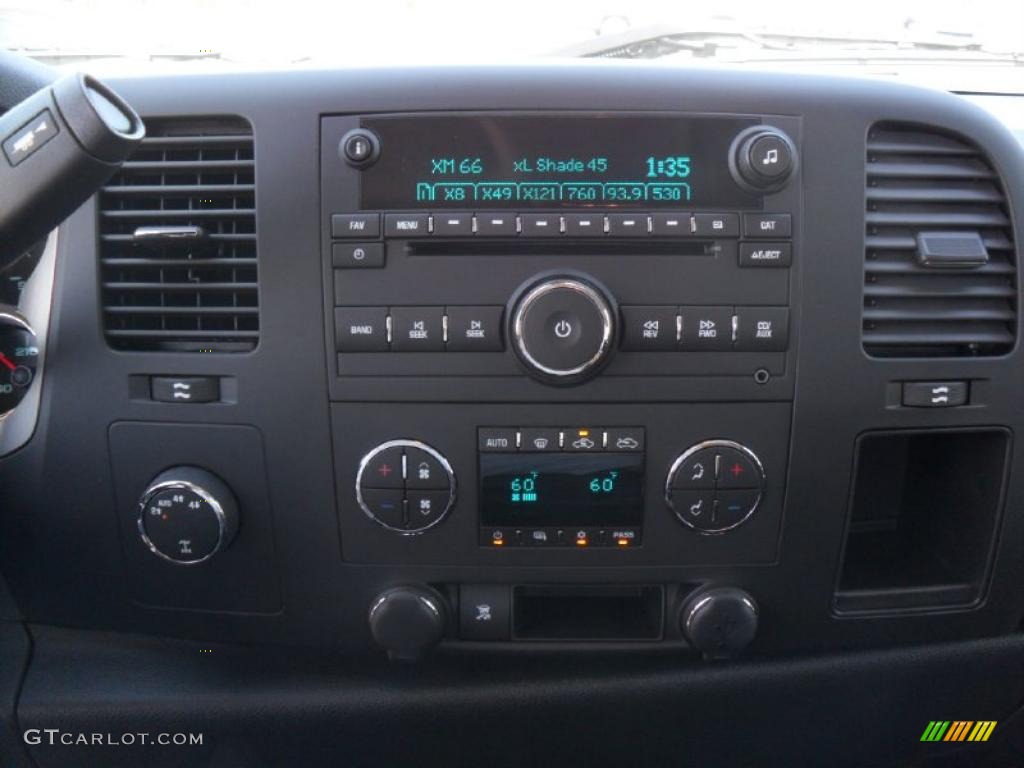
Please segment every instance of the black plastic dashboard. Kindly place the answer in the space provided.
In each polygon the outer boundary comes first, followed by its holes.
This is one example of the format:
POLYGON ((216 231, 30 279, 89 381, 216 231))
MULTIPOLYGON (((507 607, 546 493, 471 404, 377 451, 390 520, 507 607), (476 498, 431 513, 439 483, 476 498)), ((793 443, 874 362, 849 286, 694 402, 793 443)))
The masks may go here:
MULTIPOLYGON (((137 304, 109 298, 129 282, 113 223, 184 222, 194 204, 162 203, 127 215, 106 192, 74 214, 56 234, 56 268, 35 434, 1 463, 6 513, 0 519, 0 560, 19 616, 30 624, 358 655, 375 653, 392 628, 372 616, 397 589, 434 605, 442 619, 428 632, 398 595, 399 635, 436 632, 445 656, 610 651, 621 661, 662 652, 682 665, 699 663, 694 599, 724 589, 755 600, 756 633, 745 652, 759 659, 999 637, 1016 643, 1024 612, 1024 482, 1015 443, 1022 428, 1019 277, 1024 153, 992 117, 953 95, 870 81, 596 64, 587 66, 275 73, 127 79, 111 83, 153 126, 161 163, 173 163, 186 138, 251 131, 251 194, 254 229, 217 230, 253 246, 232 269, 234 317, 227 326, 116 325, 137 304), (140 521, 158 502, 151 483, 182 466, 208 473, 230 489, 216 554, 183 566, 191 549, 155 558, 157 535, 140 521), (785 140, 766 149, 793 153, 784 179, 745 186, 736 158, 746 133, 776 129, 785 140), (210 402, 158 397, 158 381, 216 388, 210 402), (368 160, 345 144, 353 131, 380 142, 368 160), (543 155, 551 164, 541 181, 513 162, 543 155), (957 238, 959 262, 940 264, 945 238, 957 238), (557 305, 532 331, 530 323, 552 296, 557 305)), ((162 309, 178 283, 225 281, 197 268, 180 281, 161 273, 162 309)), ((120 184, 176 185, 170 166, 159 180, 124 175, 120 184)))

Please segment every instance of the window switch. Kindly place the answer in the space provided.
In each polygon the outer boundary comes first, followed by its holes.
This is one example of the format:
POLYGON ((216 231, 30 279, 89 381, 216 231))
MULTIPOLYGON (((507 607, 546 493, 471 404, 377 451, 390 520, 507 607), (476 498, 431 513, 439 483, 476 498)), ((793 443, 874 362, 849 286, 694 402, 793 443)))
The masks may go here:
POLYGON ((153 376, 151 380, 151 396, 154 401, 180 403, 207 403, 219 401, 220 397, 219 379, 215 377, 194 377, 153 376))

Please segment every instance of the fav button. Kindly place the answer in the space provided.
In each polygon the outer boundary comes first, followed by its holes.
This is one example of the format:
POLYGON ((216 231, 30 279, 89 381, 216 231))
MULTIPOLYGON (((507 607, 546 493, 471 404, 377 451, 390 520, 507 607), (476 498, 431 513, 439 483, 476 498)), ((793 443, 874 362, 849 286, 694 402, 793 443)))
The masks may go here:
POLYGON ((551 236, 555 237, 560 236, 560 216, 552 214, 521 214, 522 235, 546 237, 551 236))
POLYGON ((374 238, 380 236, 380 214, 374 213, 372 214, 332 214, 331 219, 331 226, 332 236, 336 238, 374 238))

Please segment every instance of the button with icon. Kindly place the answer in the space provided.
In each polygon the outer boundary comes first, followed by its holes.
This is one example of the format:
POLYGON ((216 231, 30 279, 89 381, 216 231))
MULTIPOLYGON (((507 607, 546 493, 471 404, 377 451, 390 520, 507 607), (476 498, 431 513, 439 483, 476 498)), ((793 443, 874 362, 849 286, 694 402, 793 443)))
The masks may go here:
POLYGON ((383 243, 362 243, 336 242, 332 245, 332 263, 334 268, 344 269, 357 268, 379 268, 384 266, 385 262, 383 243))

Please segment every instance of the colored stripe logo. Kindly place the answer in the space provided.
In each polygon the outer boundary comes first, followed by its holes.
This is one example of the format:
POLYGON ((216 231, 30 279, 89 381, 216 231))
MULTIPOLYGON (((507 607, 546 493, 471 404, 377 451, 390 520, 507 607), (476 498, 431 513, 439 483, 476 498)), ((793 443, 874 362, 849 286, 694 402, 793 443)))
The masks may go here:
POLYGON ((940 741, 951 742, 983 742, 988 740, 998 721, 930 721, 920 739, 923 742, 936 742, 940 741))

